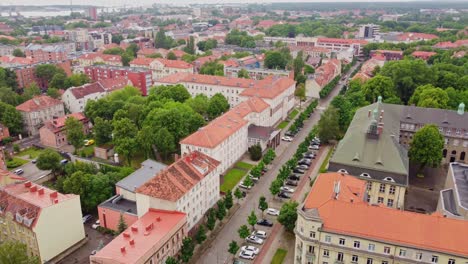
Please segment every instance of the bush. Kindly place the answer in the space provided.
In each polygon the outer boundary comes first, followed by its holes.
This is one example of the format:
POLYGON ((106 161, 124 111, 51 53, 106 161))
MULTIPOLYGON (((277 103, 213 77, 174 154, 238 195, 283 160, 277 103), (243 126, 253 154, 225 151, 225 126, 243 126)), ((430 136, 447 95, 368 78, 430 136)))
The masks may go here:
POLYGON ((322 89, 319 93, 320 98, 324 98, 324 97, 328 96, 333 89, 338 83, 341 77, 341 75, 339 75, 336 77, 322 89))
POLYGON ((20 146, 17 144, 13 144, 13 150, 16 154, 17 153, 20 151, 20 146))
POLYGON ((248 149, 250 156, 251 160, 256 161, 260 160, 262 157, 262 150, 260 145, 258 144, 256 144, 248 149))

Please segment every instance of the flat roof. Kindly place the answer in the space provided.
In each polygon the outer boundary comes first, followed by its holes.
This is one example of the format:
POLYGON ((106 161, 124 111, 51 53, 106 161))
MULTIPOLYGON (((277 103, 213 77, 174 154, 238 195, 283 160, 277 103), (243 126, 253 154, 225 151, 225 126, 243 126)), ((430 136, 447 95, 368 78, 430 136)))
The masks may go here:
POLYGON ((99 207, 104 207, 108 208, 113 209, 116 211, 131 213, 132 214, 137 215, 137 206, 135 201, 128 200, 119 195, 116 195, 111 198, 100 204, 99 207))
POLYGON ((451 163, 450 166, 450 170, 452 171, 452 175, 454 184, 454 188, 456 192, 456 197, 458 201, 461 206, 468 210, 468 166, 467 164, 457 163, 451 163))
POLYGON ((150 159, 146 159, 142 164, 141 163, 142 167, 126 177, 120 181, 116 183, 116 186, 131 192, 135 192, 135 190, 151 179, 156 175, 162 170, 168 166, 164 164, 150 159))

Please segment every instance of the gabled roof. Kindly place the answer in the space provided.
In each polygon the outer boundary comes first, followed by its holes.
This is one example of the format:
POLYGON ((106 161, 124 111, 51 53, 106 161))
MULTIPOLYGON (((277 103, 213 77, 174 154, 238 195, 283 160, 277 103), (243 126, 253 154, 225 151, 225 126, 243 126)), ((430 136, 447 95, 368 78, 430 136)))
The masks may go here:
POLYGON ((65 128, 65 123, 68 118, 74 118, 79 121, 83 122, 83 123, 88 121, 88 120, 84 115, 83 113, 79 112, 78 113, 74 113, 64 116, 52 119, 45 122, 44 126, 55 133, 61 131, 65 128))
POLYGON ((446 218, 439 214, 430 215, 410 212, 386 207, 370 205, 363 201, 365 190, 366 182, 345 174, 335 173, 326 173, 318 176, 301 209, 306 214, 316 211, 323 224, 322 231, 330 232, 385 242, 402 246, 460 255, 468 258, 468 221, 446 218), (339 182, 340 186, 338 195, 334 195, 335 185, 339 182))
POLYGON ((152 58, 136 58, 129 63, 130 65, 145 66, 150 66, 150 64, 156 59, 152 58))
POLYGON ((178 60, 171 60, 160 58, 155 59, 155 60, 161 63, 166 67, 170 68, 174 68, 187 69, 192 68, 194 67, 190 64, 184 61, 178 60))
POLYGON ((40 111, 38 110, 46 109, 51 107, 55 107, 57 105, 63 104, 62 101, 53 98, 46 95, 39 95, 15 107, 18 111, 27 112, 40 111))
POLYGON ((181 158, 166 168, 161 171, 150 180, 136 190, 137 193, 164 200, 175 202, 178 200, 188 192, 200 181, 219 166, 220 162, 198 151, 194 151, 181 158))
POLYGON ((96 83, 85 84, 81 86, 76 87, 72 87, 68 89, 73 95, 76 99, 80 99, 85 97, 86 96, 97 93, 105 93, 106 91, 100 82, 94 82, 96 83))
POLYGON ((332 38, 319 38, 318 37, 317 42, 327 43, 342 44, 349 44, 347 45, 356 44, 365 45, 369 42, 365 40, 355 39, 350 39, 332 38))

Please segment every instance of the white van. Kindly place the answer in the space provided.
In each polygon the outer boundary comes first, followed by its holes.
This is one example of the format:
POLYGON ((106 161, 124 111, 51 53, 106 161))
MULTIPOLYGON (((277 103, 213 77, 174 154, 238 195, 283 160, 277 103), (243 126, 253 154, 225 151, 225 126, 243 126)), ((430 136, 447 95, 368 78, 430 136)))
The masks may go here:
POLYGON ((23 174, 24 172, 24 170, 22 169, 18 169, 14 171, 14 174, 19 175, 23 174))

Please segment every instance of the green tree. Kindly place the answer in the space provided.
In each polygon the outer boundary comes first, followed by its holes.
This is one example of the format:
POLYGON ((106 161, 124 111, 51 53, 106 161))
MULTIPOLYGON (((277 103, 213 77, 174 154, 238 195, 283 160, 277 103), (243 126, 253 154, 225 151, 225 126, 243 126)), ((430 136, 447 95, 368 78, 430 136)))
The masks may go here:
POLYGON ((281 223, 286 229, 287 230, 292 232, 294 230, 297 219, 297 209, 298 203, 295 201, 290 201, 285 203, 284 203, 280 211, 280 213, 277 219, 279 223, 281 223))
POLYGON ((193 242, 191 237, 187 237, 182 240, 181 254, 181 258, 184 263, 187 263, 192 257, 195 246, 193 242))
POLYGON ((288 62, 279 51, 270 51, 272 52, 267 52, 265 58, 264 62, 264 66, 269 69, 285 69, 286 66, 288 62))
POLYGON ((54 175, 55 175, 56 170, 57 172, 61 166, 60 162, 62 158, 56 151, 50 149, 46 149, 38 156, 36 165, 39 169, 44 170, 51 170, 54 175))
POLYGON ((3 243, 0 243, 0 263, 5 264, 40 264, 40 259, 36 256, 28 256, 28 251, 26 245, 22 243, 14 241, 3 241, 3 243))
POLYGON ((442 135, 441 135, 437 126, 432 124, 426 125, 415 133, 408 152, 408 156, 410 161, 420 165, 419 173, 426 166, 436 167, 439 166, 443 157, 442 155, 442 151, 444 147, 444 139, 442 135))
POLYGON ((120 44, 120 42, 124 39, 122 35, 118 34, 112 34, 112 43, 119 44, 120 44))
POLYGON ((54 88, 51 88, 49 87, 46 94, 51 97, 55 99, 60 99, 61 95, 58 89, 54 88))
POLYGON ((171 256, 170 256, 166 259, 165 264, 179 264, 180 262, 175 258, 171 256))
POLYGON ((226 211, 225 202, 223 200, 219 200, 217 203, 217 207, 216 216, 220 221, 226 216, 226 211))
POLYGON ((304 102, 306 99, 306 91, 304 83, 299 83, 296 87, 294 94, 300 101, 300 105, 301 104, 303 100, 304 102))
POLYGON ((233 205, 233 199, 232 192, 229 190, 228 190, 224 198, 225 206, 229 211, 230 207, 231 209, 233 205))
POLYGON ((238 229, 238 233, 240 237, 240 238, 244 239, 250 235, 250 231, 247 225, 243 225, 238 229))
POLYGON ((243 198, 243 195, 239 188, 236 188, 235 192, 234 190, 234 195, 237 199, 238 201, 238 203, 240 199, 243 198))
POLYGON ((198 244, 200 244, 204 241, 205 241, 207 237, 206 234, 206 230, 204 226, 202 225, 201 224, 195 236, 195 240, 196 240, 198 244))
POLYGON ((65 124, 65 130, 66 132, 67 140, 70 144, 74 146, 75 150, 75 151, 82 147, 85 136, 83 130, 83 124, 78 120, 75 118, 71 117, 66 119, 65 124))
POLYGON ((262 195, 259 199, 259 208, 262 212, 262 217, 264 213, 264 211, 268 208, 268 204, 265 197, 263 196, 262 195))
POLYGON ((64 73, 56 73, 54 75, 49 83, 49 88, 56 88, 61 89, 66 88, 65 86, 65 82, 67 78, 66 74, 64 73))
POLYGON ((97 145, 102 145, 108 143, 112 141, 112 133, 113 129, 111 121, 107 120, 105 120, 101 117, 97 117, 94 122, 94 126, 93 128, 95 139, 97 145))
POLYGON ((339 126, 341 131, 346 131, 350 123, 351 122, 355 111, 353 105, 352 105, 350 100, 341 95, 337 95, 339 96, 334 97, 331 103, 331 105, 337 109, 339 114, 339 126))
POLYGON ((210 61, 203 64, 200 69, 200 74, 211 75, 220 76, 224 76, 224 65, 219 63, 215 61, 210 61))
POLYGON ((183 49, 186 53, 191 54, 195 54, 195 48, 194 37, 192 36, 190 36, 189 40, 187 42, 186 47, 183 48, 185 49, 183 49))
POLYGON ((131 158, 137 150, 137 143, 136 139, 138 130, 134 123, 128 118, 123 118, 123 119, 113 122, 113 128, 114 126, 113 135, 113 140, 115 147, 116 152, 124 156, 127 160, 128 165, 131 165, 131 158))
POLYGON ((17 79, 16 73, 11 69, 4 68, 0 67, 0 87, 9 87, 14 90, 18 88, 17 79))
POLYGON ((14 48, 12 55, 15 57, 25 57, 25 55, 23 51, 21 49, 17 48, 15 50, 14 48))
POLYGON ((42 92, 41 90, 36 83, 32 83, 24 89, 23 97, 25 101, 28 100, 32 99, 34 97, 42 94, 42 92))
POLYGON ((303 51, 299 51, 296 57, 293 61, 293 65, 294 75, 296 77, 302 74, 302 70, 305 64, 304 65, 303 56, 303 51))
POLYGON ((0 101, 0 122, 10 129, 10 133, 15 134, 17 134, 21 132, 23 127, 22 121, 23 121, 21 113, 13 106, 7 104, 0 101))
POLYGON ((250 159, 254 161, 257 161, 261 159, 262 157, 262 150, 260 144, 256 144, 248 148, 248 150, 250 155, 250 159))
POLYGON ((432 108, 436 108, 447 109, 449 101, 449 97, 446 91, 441 89, 442 88, 437 88, 431 85, 424 85, 418 87, 413 94, 409 101, 409 104, 414 104, 421 107, 432 108))
POLYGON ((248 216, 247 220, 248 224, 252 226, 252 230, 255 230, 255 224, 256 224, 258 219, 256 215, 254 210, 252 210, 250 215, 248 216))
POLYGON ((276 179, 273 181, 272 182, 269 188, 269 189, 272 195, 275 196, 280 193, 280 189, 283 184, 282 180, 278 179, 276 179))
POLYGON ((208 117, 212 120, 224 113, 228 111, 230 107, 229 103, 225 97, 221 93, 217 93, 211 98, 210 98, 207 111, 208 117))
POLYGON ((243 184, 244 185, 248 187, 251 186, 255 185, 254 184, 253 180, 248 176, 246 177, 244 177, 243 184))
POLYGON ((330 140, 334 140, 338 139, 340 135, 340 131, 339 120, 340 119, 339 114, 336 108, 332 106, 329 106, 323 113, 318 123, 317 129, 317 133, 320 139, 324 142, 329 142, 330 140))
POLYGON ((363 86, 363 92, 365 97, 367 101, 372 102, 376 100, 379 95, 386 99, 392 97, 396 97, 397 95, 395 91, 395 87, 391 78, 384 76, 378 75, 366 82, 363 86))
POLYGON ((170 132, 165 128, 161 128, 154 134, 155 145, 157 149, 163 156, 166 160, 168 158, 168 154, 173 152, 176 150, 176 146, 174 142, 174 138, 170 132))
POLYGON ((250 77, 249 72, 245 69, 243 68, 238 72, 237 77, 240 78, 250 79, 250 77))
POLYGON ((207 96, 203 94, 198 94, 198 95, 185 101, 185 104, 189 105, 193 110, 203 116, 206 116, 209 103, 209 100, 207 96))
MULTIPOLYGON (((64 80, 64 87, 56 87, 59 88, 65 88, 81 86, 90 82, 90 80, 88 76, 85 74, 81 73, 79 74, 73 74, 69 77, 64 80)), ((55 75, 54 76, 54 77, 59 74, 61 75, 63 74, 59 73, 55 75)))
POLYGON ((239 246, 236 241, 233 240, 229 245, 228 252, 234 256, 237 252, 239 250, 239 246))
POLYGON ((168 60, 177 60, 177 57, 173 51, 171 51, 166 55, 168 56, 166 56, 168 60))
POLYGON ((153 87, 150 91, 150 95, 154 95, 155 96, 155 100, 170 99, 176 102, 180 102, 182 103, 189 99, 191 97, 189 92, 188 91, 183 85, 179 84, 175 85, 162 85, 153 87))
POLYGON ((212 209, 209 209, 207 216, 207 221, 206 225, 208 229, 212 231, 214 229, 216 222, 216 214, 215 210, 211 208, 212 209))
POLYGON ((117 231, 119 234, 123 232, 127 229, 127 225, 122 213, 121 212, 117 228, 117 231))
POLYGON ((55 74, 60 73, 64 73, 64 70, 60 68, 53 64, 40 64, 42 65, 38 65, 35 69, 35 74, 37 78, 47 81, 52 79, 55 74))

